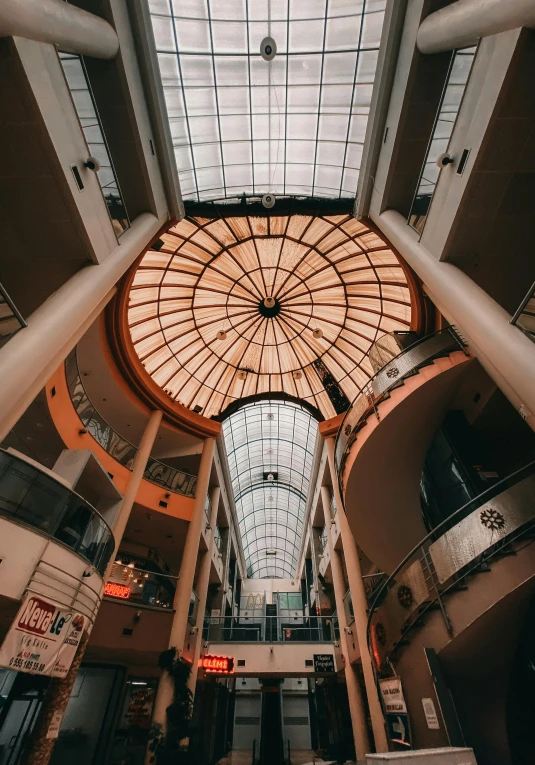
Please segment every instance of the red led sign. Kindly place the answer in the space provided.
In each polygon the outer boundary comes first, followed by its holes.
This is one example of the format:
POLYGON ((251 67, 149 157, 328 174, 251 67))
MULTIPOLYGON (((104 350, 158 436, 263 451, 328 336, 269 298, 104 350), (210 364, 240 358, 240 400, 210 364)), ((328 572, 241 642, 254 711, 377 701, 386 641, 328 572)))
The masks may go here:
POLYGON ((104 595, 110 596, 122 599, 127 599, 130 597, 131 591, 128 586, 112 582, 106 582, 104 590, 104 595))
POLYGON ((199 666, 209 672, 223 674, 232 674, 234 671, 234 657, 227 657, 211 655, 206 655, 200 659, 199 666))

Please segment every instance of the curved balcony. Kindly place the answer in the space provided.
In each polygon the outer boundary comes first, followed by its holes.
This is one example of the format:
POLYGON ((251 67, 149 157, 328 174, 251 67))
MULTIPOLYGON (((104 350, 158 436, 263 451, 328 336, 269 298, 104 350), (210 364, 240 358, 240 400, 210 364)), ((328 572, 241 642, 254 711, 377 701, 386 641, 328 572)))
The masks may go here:
MULTIPOLYGON (((426 615, 433 611, 439 612, 446 633, 442 639, 446 641, 459 633, 492 605, 488 598, 484 600, 478 595, 471 614, 466 608, 460 617, 449 606, 451 596, 467 589, 467 580, 480 572, 488 573, 492 564, 501 558, 515 553, 518 544, 535 534, 535 506, 532 501, 535 490, 535 461, 502 480, 457 510, 428 534, 404 558, 375 591, 369 608, 368 629, 368 641, 379 669, 386 667, 395 654, 406 644, 411 633, 423 624, 426 615)), ((495 582, 488 596, 492 601, 501 597, 500 589, 495 582)), ((532 559, 527 567, 529 576, 533 576, 532 559)), ((508 592, 512 582, 507 582, 508 592)))
MULTIPOLYGON (((67 385, 73 406, 78 415, 83 426, 97 442, 111 457, 130 471, 138 448, 118 434, 102 417, 95 409, 85 391, 77 365, 76 350, 73 350, 66 360, 65 369, 67 385)), ((151 457, 148 461, 144 476, 146 480, 169 491, 189 497, 195 497, 197 477, 176 469, 151 457)))
POLYGON ((349 451, 356 439, 358 432, 372 413, 379 421, 380 417, 377 407, 382 401, 387 398, 392 390, 402 384, 405 379, 414 374, 422 367, 437 358, 448 355, 454 351, 462 350, 466 353, 463 343, 451 326, 420 339, 392 359, 379 370, 362 390, 344 416, 337 435, 335 450, 336 466, 340 482, 349 451))
POLYGON ((20 524, 36 529, 41 534, 59 542, 86 560, 102 575, 113 553, 115 544, 112 531, 102 516, 85 500, 58 480, 23 460, 3 450, 0 450, 0 516, 20 524))
POLYGON ((462 382, 474 362, 453 330, 448 328, 418 341, 387 362, 376 374, 345 415, 337 436, 336 461, 340 491, 349 525, 363 552, 383 571, 390 573, 399 561, 427 533, 420 508, 419 482, 426 453, 433 436, 451 405, 462 382))

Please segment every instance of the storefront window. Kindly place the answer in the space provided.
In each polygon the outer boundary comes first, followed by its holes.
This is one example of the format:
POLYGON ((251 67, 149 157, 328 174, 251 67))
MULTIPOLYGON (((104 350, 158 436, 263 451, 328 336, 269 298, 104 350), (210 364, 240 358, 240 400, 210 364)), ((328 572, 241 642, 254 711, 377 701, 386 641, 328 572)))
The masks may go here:
POLYGON ((119 723, 113 741, 110 765, 143 765, 156 689, 156 679, 130 678, 127 683, 127 691, 119 723))

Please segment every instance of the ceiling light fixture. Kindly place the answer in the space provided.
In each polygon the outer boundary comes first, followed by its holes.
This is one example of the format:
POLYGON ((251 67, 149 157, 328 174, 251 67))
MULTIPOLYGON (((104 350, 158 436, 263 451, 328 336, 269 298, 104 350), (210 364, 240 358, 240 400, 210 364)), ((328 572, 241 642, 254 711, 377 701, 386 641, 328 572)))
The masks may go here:
POLYGON ((267 61, 271 61, 274 59, 277 52, 277 47, 276 43, 272 37, 268 36, 262 40, 260 47, 260 52, 263 59, 267 61))
POLYGON ((220 340, 221 341, 226 339, 227 338, 227 334, 225 330, 222 330, 218 331, 216 336, 218 340, 220 340))

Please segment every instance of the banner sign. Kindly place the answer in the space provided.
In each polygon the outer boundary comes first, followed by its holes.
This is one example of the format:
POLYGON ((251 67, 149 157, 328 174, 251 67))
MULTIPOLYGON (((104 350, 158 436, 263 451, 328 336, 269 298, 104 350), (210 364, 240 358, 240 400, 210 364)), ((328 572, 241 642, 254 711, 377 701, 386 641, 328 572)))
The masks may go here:
POLYGON ((87 623, 86 617, 56 604, 43 596, 26 593, 21 606, 0 648, 0 666, 6 667, 28 673, 64 678, 67 674, 87 623))
POLYGON ((383 703, 386 714, 386 721, 391 741, 399 744, 408 748, 411 748, 411 737, 409 721, 406 705, 402 689, 400 677, 393 677, 379 680, 383 703))

